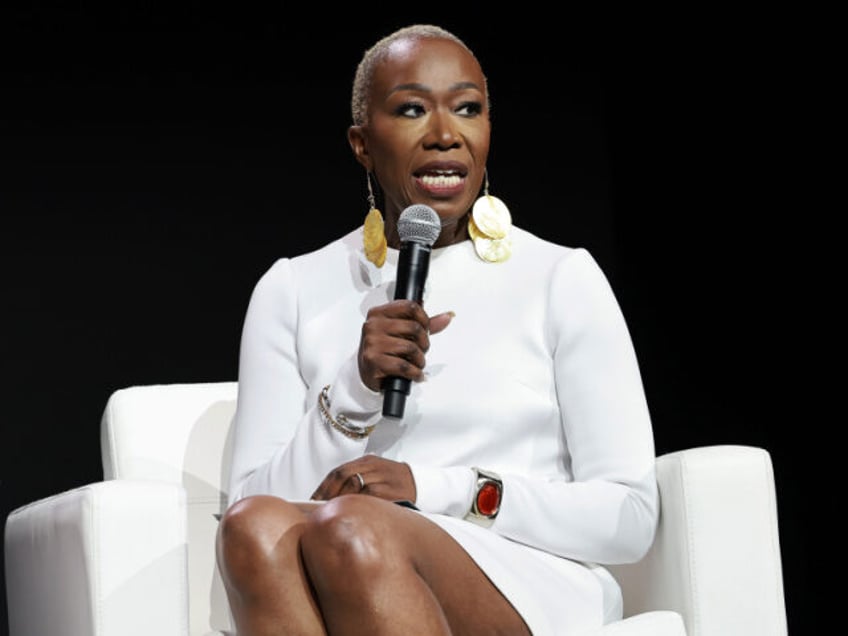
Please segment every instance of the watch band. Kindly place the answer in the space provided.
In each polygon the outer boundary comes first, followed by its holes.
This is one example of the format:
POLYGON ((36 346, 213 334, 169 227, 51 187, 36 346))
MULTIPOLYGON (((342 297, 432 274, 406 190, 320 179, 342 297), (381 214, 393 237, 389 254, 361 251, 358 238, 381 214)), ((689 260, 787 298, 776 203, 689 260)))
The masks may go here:
POLYGON ((503 483, 499 475, 493 472, 473 467, 475 475, 475 488, 469 512, 465 516, 465 520, 469 521, 484 527, 490 527, 499 513, 503 492, 503 483))

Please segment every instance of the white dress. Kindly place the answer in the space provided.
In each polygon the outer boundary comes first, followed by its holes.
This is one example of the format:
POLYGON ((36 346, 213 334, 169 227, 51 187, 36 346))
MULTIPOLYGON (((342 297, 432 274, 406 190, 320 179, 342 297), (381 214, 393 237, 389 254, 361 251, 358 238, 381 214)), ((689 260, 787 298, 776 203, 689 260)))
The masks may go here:
POLYGON ((621 617, 620 590, 611 575, 600 565, 638 560, 651 545, 658 517, 653 433, 638 365, 627 327, 606 277, 586 249, 558 246, 513 226, 511 259, 499 264, 479 260, 470 241, 432 251, 423 304, 430 315, 451 310, 457 314, 445 331, 432 335, 424 382, 413 383, 402 420, 381 418, 382 396, 361 384, 355 359, 366 310, 393 298, 398 251, 391 249, 381 270, 364 259, 361 227, 315 252, 276 261, 255 286, 247 311, 241 341, 238 396, 229 497, 231 503, 248 495, 272 493, 289 499, 307 500, 330 470, 367 452, 409 463, 415 478, 418 508, 456 538, 519 612, 535 636, 575 634, 621 617), (505 483, 501 511, 489 530, 463 520, 473 495, 473 465, 499 473, 505 483), (327 426, 317 408, 318 394, 328 384, 333 414, 343 413, 356 425, 377 424, 368 440, 352 440, 327 426))

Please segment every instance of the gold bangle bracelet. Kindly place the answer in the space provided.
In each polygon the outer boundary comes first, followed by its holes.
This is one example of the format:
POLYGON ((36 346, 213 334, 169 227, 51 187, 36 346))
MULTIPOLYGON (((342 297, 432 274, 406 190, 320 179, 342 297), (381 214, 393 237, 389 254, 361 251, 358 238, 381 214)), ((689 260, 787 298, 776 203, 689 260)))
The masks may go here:
POLYGON ((323 388, 318 397, 318 406, 324 420, 329 425, 349 438, 354 439, 362 439, 366 438, 373 432, 375 425, 363 427, 355 426, 343 414, 339 414, 335 419, 330 412, 330 401, 328 395, 330 384, 323 388))

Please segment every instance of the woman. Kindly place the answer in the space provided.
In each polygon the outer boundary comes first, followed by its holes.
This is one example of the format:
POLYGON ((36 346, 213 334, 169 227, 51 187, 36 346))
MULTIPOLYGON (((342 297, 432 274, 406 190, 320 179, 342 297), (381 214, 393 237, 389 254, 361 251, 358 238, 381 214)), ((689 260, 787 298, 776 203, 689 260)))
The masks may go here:
POLYGON ((257 284, 249 303, 242 336, 229 509, 219 525, 218 559, 239 635, 294 634, 570 634, 621 617, 620 588, 601 564, 637 561, 652 544, 658 513, 652 430, 636 358, 622 315, 604 275, 586 250, 555 245, 512 225, 509 211, 484 185, 490 133, 487 81, 476 57, 457 37, 433 25, 415 25, 391 34, 366 52, 355 74, 349 142, 356 158, 382 194, 383 212, 372 204, 364 226, 316 251, 276 262, 257 284), (392 298, 401 241, 397 225, 402 212, 415 203, 436 211, 441 230, 433 245, 423 303, 392 298), (382 416, 382 384, 386 377, 408 378, 412 386, 402 418, 382 416))

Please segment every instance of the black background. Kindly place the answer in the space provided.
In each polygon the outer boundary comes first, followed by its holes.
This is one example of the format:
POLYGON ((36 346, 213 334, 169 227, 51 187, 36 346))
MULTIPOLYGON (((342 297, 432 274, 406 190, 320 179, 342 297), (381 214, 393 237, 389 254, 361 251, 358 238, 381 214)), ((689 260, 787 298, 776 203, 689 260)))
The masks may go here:
POLYGON ((817 427, 834 419, 823 409, 828 383, 809 351, 833 348, 821 296, 831 293, 820 275, 827 228, 817 224, 821 181, 808 180, 815 155, 808 145, 827 131, 813 75, 825 61, 806 44, 827 45, 799 16, 728 10, 638 10, 626 15, 599 10, 508 8, 383 11, 370 4, 340 11, 321 6, 290 13, 283 8, 137 3, 87 9, 70 3, 3 8, 0 100, 0 175, 3 399, 0 498, 2 517, 27 502, 102 478, 98 421, 111 391, 133 384, 235 380, 241 322, 253 284, 276 258, 309 250, 361 224, 367 210, 364 175, 346 145, 350 85, 360 54, 378 37, 409 22, 434 22, 453 30, 475 50, 488 76, 492 101, 491 191, 508 203, 516 224, 559 243, 589 247, 609 276, 631 328, 653 416, 657 453, 710 444, 751 444, 769 449, 775 468, 789 633, 806 634, 816 619, 811 528, 831 513, 810 495, 829 466, 817 427))

